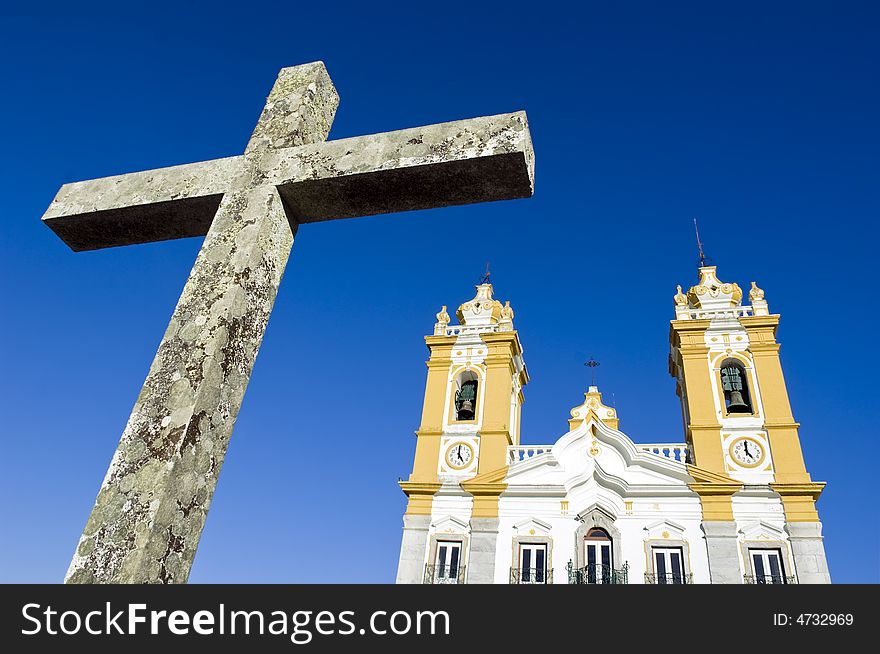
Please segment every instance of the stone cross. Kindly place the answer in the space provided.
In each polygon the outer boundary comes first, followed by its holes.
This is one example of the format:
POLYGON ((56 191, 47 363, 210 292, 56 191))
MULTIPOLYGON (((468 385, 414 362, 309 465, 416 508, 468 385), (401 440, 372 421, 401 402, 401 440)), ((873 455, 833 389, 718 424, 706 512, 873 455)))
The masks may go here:
POLYGON ((326 142, 339 97, 322 62, 281 69, 243 155, 63 185, 42 220, 75 252, 194 236, 206 236, 123 433, 65 578, 68 583, 186 583, 233 428, 298 226, 303 223, 529 196, 533 193, 534 158, 525 113, 518 112, 326 142))

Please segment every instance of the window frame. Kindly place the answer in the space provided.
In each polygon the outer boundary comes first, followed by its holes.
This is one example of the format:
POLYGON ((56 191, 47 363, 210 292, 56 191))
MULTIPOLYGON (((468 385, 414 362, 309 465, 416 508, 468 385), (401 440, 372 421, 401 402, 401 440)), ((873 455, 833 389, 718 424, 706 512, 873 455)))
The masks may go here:
POLYGON ((425 565, 438 565, 440 545, 444 543, 458 543, 460 547, 458 565, 459 567, 459 576, 463 577, 460 583, 466 583, 467 568, 467 564, 469 556, 469 536, 466 534, 449 532, 447 533, 435 533, 431 534, 429 542, 425 565), (464 575, 460 570, 463 566, 464 575))
POLYGON ((784 585, 788 583, 787 579, 785 562, 782 550, 777 548, 762 547, 758 548, 753 547, 748 549, 749 561, 752 567, 752 576, 755 584, 776 585, 784 585), (771 558, 775 558, 778 564, 779 570, 779 574, 775 575, 772 572, 772 565, 769 565, 771 558), (762 560, 761 567, 763 571, 761 575, 759 575, 755 565, 756 556, 762 560), (759 576, 763 579, 768 578, 772 579, 778 577, 780 582, 770 581, 759 581, 759 576), (768 575, 765 569, 765 563, 770 569, 770 574, 768 575))
POLYGON ((552 569, 548 567, 549 557, 549 548, 547 543, 535 542, 521 542, 519 545, 519 556, 518 569, 520 574, 519 581, 520 584, 546 584, 548 573, 552 569), (543 552, 543 567, 533 564, 526 568, 525 565, 526 552, 537 554, 539 552, 543 552), (531 579, 531 570, 535 571, 534 579, 531 579), (524 571, 529 570, 528 574, 524 571))
POLYGON ((463 543, 459 540, 438 540, 435 550, 434 564, 435 566, 435 578, 439 579, 452 578, 454 573, 454 577, 457 578, 463 564, 463 543), (450 567, 449 575, 445 576, 436 572, 437 568, 441 570, 445 567, 450 567), (448 550, 450 559, 450 563, 445 563, 445 556, 441 556, 448 550), (453 551, 457 553, 457 557, 452 556, 453 551), (442 557, 444 562, 440 562, 442 557), (451 562, 454 558, 455 563, 451 562))
POLYGON ((690 555, 690 547, 688 541, 681 537, 677 538, 650 538, 645 541, 646 571, 647 575, 653 575, 656 581, 657 572, 656 567, 656 560, 654 554, 654 549, 680 549, 682 557, 682 574, 688 579, 692 579, 692 569, 690 555))
POLYGON ((595 550, 595 559, 592 564, 600 566, 597 570, 600 574, 595 572, 587 573, 596 575, 591 583, 599 584, 608 583, 605 579, 613 577, 615 568, 615 557, 613 539, 606 529, 594 526, 589 529, 583 539, 583 554, 584 568, 590 568, 590 551, 595 550), (603 555, 606 551, 608 555, 608 562, 606 563, 603 555), (593 535, 595 532, 603 532, 600 536, 593 535))
POLYGON ((615 525, 616 516, 600 505, 594 504, 589 508, 577 514, 576 518, 580 523, 574 535, 575 568, 581 569, 587 565, 584 541, 592 529, 598 528, 604 530, 610 538, 612 543, 612 560, 625 564, 621 545, 622 541, 622 536, 620 531, 615 525))
POLYGON ((654 574, 655 579, 654 583, 661 585, 682 585, 686 583, 687 575, 685 568, 684 550, 680 547, 672 546, 655 546, 651 548, 655 571, 654 574), (673 555, 678 555, 678 563, 679 571, 675 573, 673 555), (659 565, 661 560, 663 560, 663 573, 659 570, 661 566, 659 565))
POLYGON ((543 583, 548 584, 552 582, 553 572, 553 553, 554 545, 553 538, 549 536, 528 534, 528 535, 515 536, 512 541, 511 556, 511 568, 521 570, 522 552, 522 546, 544 546, 545 550, 545 580, 543 583))
POLYGON ((482 398, 484 393, 485 373, 481 368, 471 365, 467 367, 460 367, 452 373, 449 379, 447 425, 478 425, 481 419, 482 405, 482 398), (475 394, 474 419, 458 420, 458 411, 456 407, 456 396, 466 381, 475 381, 477 385, 475 394))
POLYGON ((786 579, 791 578, 797 583, 797 572, 790 546, 787 540, 781 540, 778 536, 774 539, 765 539, 757 540, 753 539, 741 541, 740 546, 744 575, 754 578, 756 577, 752 556, 752 551, 765 550, 777 551, 780 555, 780 559, 783 575, 786 579))

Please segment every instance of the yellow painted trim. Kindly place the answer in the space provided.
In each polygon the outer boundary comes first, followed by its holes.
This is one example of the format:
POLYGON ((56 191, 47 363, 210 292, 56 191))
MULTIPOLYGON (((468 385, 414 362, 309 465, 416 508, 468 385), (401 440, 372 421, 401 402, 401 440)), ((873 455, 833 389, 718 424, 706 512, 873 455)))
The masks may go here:
POLYGON ((783 505, 787 522, 819 522, 819 516, 815 504, 825 487, 825 482, 811 482, 809 483, 776 483, 770 484, 771 489, 778 493, 783 505))
POLYGON ((507 485, 502 483, 475 483, 470 481, 461 483, 461 487, 473 497, 472 517, 498 517, 498 505, 500 495, 507 489, 507 485))
POLYGON ((721 474, 695 466, 687 463, 687 471, 696 482, 722 484, 733 484, 742 487, 742 483, 730 477, 725 474, 721 474))
POLYGON ((457 339, 457 336, 433 335, 429 335, 424 337, 426 343, 432 350, 434 346, 449 346, 450 350, 457 339))
POLYGON ((739 320, 749 335, 749 345, 763 408, 765 425, 774 465, 774 478, 776 483, 787 484, 810 484, 812 479, 806 469, 798 433, 798 426, 793 417, 779 355, 780 345, 775 341, 780 315, 744 317, 739 320))
POLYGON ((405 513, 409 515, 431 515, 432 509, 433 496, 441 487, 441 483, 431 483, 407 481, 399 481, 399 485, 408 498, 408 503, 405 513))
POLYGON ((473 485, 496 484, 502 482, 507 475, 509 467, 505 466, 485 473, 479 474, 462 483, 462 486, 466 485, 473 485))
POLYGON ((508 472, 507 466, 489 472, 480 474, 468 480, 461 483, 462 489, 473 496, 473 502, 472 517, 498 517, 499 496, 507 489, 507 484, 502 483, 508 472))
POLYGON ((710 320, 671 320, 670 325, 670 345, 671 349, 669 369, 677 384, 677 393, 682 400, 682 409, 685 426, 685 436, 695 462, 700 467, 721 474, 725 474, 724 454, 721 443, 721 426, 715 409, 716 385, 713 381, 714 369, 710 362, 710 350, 705 341, 705 333, 710 325, 710 320))
POLYGON ((727 476, 688 464, 687 468, 689 473, 695 481, 689 484, 689 488, 700 496, 702 511, 704 521, 733 521, 732 496, 743 488, 743 484, 727 476))
POLYGON ((700 496, 703 522, 714 521, 733 521, 732 498, 733 494, 742 489, 742 484, 693 483, 688 486, 700 496))

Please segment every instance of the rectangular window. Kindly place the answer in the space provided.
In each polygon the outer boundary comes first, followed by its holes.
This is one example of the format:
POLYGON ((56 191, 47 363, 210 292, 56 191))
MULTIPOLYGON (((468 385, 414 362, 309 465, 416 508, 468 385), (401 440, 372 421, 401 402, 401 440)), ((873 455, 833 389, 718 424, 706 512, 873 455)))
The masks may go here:
POLYGON ((653 550, 655 580, 657 584, 682 584, 686 582, 684 570, 682 548, 663 548, 655 547, 653 550))
POLYGON ((612 583, 613 570, 612 567, 612 561, 611 542, 607 540, 585 540, 585 549, 586 571, 587 583, 592 584, 612 583))
POLYGON ((462 542, 458 541, 438 541, 436 553, 434 577, 435 583, 458 583, 460 570, 462 542))
POLYGON ((753 549, 749 551, 752 563, 755 583, 760 584, 783 584, 787 582, 782 564, 781 552, 779 550, 763 549, 753 549))
POLYGON ((547 548, 546 544, 520 544, 520 560, 519 564, 520 578, 519 582, 523 584, 542 584, 546 583, 547 567, 547 548))

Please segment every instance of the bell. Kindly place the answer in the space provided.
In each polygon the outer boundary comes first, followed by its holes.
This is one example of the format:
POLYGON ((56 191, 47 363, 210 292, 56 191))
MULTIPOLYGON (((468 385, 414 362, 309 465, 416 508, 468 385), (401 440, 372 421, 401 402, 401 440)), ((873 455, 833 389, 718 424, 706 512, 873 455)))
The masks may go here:
POLYGON ((727 413, 751 413, 750 407, 744 402, 741 391, 737 390, 730 391, 730 402, 727 408, 727 413))
POLYGON ((474 418, 473 404, 471 400, 466 400, 462 402, 461 406, 458 411, 458 420, 470 420, 474 418))

